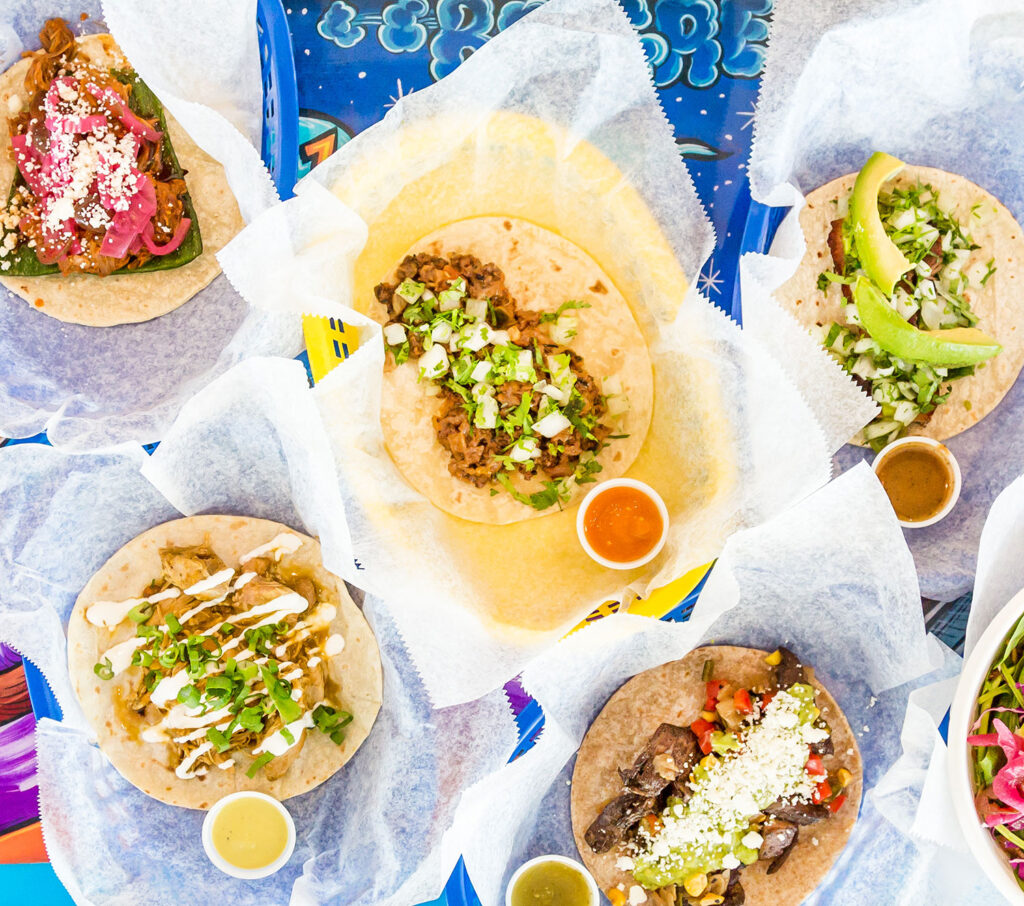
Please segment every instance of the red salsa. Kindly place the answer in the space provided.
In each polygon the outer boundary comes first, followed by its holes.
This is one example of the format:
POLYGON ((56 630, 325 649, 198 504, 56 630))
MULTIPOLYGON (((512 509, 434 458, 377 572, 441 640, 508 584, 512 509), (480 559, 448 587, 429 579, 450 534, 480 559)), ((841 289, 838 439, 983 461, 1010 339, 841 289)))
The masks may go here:
POLYGON ((656 503, 647 493, 629 486, 616 486, 598 493, 590 503, 584 515, 584 534, 589 544, 598 555, 608 560, 619 563, 628 563, 642 558, 658 544, 663 530, 663 519, 656 503))

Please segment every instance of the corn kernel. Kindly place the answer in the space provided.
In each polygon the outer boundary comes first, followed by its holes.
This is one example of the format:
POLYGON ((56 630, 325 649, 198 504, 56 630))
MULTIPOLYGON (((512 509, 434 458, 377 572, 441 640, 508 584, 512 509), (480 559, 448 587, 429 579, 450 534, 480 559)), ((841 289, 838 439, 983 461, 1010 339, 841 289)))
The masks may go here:
POLYGON ((820 709, 813 705, 810 711, 812 721, 817 720, 821 713, 820 709))
POLYGON ((714 895, 710 894, 703 897, 698 901, 700 906, 720 906, 724 901, 724 896, 720 895, 714 895))
POLYGON ((764 658, 765 663, 771 666, 778 666, 781 662, 781 652, 777 649, 773 652, 764 658))
POLYGON ((686 878, 683 884, 684 889, 689 896, 696 897, 704 893, 708 885, 707 875, 704 873, 697 873, 686 878))
POLYGON ((710 770, 717 764, 717 760, 713 754, 709 754, 700 761, 700 766, 706 770, 710 770))
POLYGON ((699 716, 704 720, 712 723, 716 721, 718 717, 717 713, 710 711, 702 711, 699 716))
POLYGON ((613 906, 625 906, 627 899, 626 894, 621 890, 617 888, 611 888, 606 893, 609 900, 613 906))
POLYGON ((837 779, 841 789, 847 787, 852 780, 852 776, 851 772, 844 768, 840 768, 837 773, 837 779))

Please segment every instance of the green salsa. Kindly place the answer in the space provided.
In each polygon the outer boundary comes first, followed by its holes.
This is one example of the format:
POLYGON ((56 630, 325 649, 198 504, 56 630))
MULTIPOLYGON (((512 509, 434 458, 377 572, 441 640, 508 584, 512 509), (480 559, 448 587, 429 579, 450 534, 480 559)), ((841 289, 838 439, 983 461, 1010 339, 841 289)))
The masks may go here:
POLYGON ((511 906, 590 906, 591 901, 590 889, 585 878, 580 870, 564 863, 551 860, 539 863, 525 870, 516 881, 511 893, 511 906))

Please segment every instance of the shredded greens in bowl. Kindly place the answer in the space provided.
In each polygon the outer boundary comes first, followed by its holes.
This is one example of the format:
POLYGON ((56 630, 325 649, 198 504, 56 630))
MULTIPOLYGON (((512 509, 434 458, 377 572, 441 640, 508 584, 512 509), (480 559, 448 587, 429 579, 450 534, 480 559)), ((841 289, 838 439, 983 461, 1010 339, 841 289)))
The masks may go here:
POLYGON ((970 746, 969 761, 972 772, 976 806, 980 817, 1006 855, 1017 876, 1018 883, 1024 891, 1024 793, 1021 788, 1024 778, 1024 615, 1009 634, 999 656, 992 664, 978 694, 976 710, 977 719, 967 740, 970 746))

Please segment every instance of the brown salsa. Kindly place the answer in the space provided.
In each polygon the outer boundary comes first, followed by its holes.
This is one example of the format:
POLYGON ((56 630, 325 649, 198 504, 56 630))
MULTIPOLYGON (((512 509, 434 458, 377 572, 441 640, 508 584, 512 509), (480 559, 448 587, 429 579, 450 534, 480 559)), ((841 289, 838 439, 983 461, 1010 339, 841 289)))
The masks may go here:
POLYGON ((947 458, 940 449, 924 443, 905 444, 887 454, 876 471, 898 517, 904 522, 923 522, 937 515, 949 501, 954 485, 954 475, 947 458))

